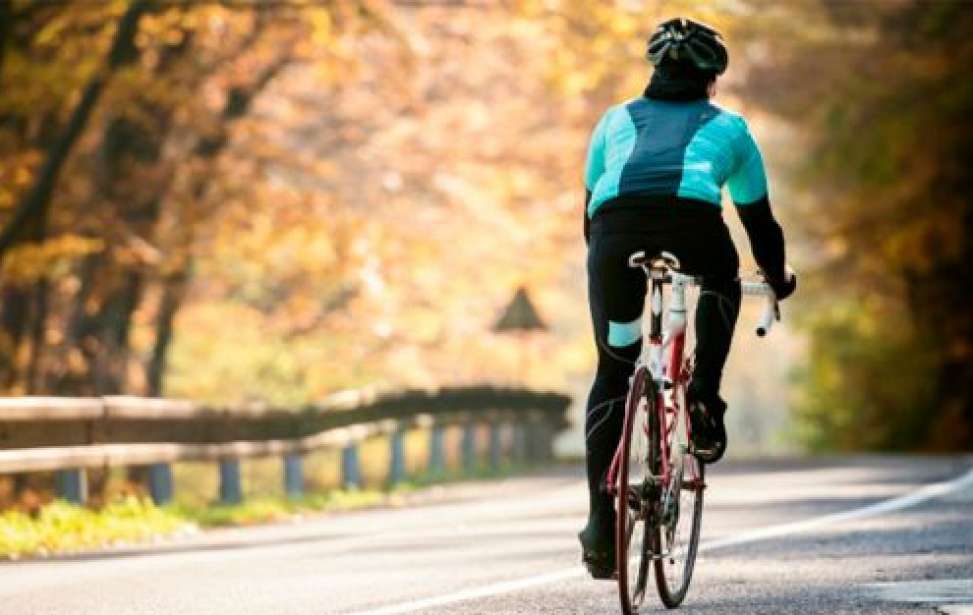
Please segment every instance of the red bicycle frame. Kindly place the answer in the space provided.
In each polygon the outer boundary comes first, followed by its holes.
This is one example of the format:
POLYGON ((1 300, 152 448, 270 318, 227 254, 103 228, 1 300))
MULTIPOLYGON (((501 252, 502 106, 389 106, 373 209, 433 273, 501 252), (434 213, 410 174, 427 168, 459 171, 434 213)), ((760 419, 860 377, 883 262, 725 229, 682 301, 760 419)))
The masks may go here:
MULTIPOLYGON (((655 408, 660 426, 663 442, 658 443, 660 452, 660 474, 656 478, 661 485, 668 485, 671 479, 673 452, 667 444, 673 441, 672 432, 678 427, 680 412, 684 418, 687 442, 691 442, 691 428, 684 397, 678 393, 684 391, 691 375, 683 356, 685 347, 686 327, 685 289, 694 282, 691 277, 676 273, 669 273, 666 268, 650 265, 642 265, 651 281, 651 323, 648 348, 644 349, 634 370, 646 370, 645 377, 654 380, 655 408), (662 286, 672 283, 672 304, 665 334, 662 333, 663 296, 662 286)), ((617 477, 621 451, 620 445, 616 451, 605 480, 605 489, 612 496, 617 496, 617 477)), ((682 484, 688 487, 695 487, 700 479, 696 464, 689 464, 691 471, 682 484)), ((636 406, 637 400, 629 398, 626 402, 626 413, 636 406)), ((640 427, 648 434, 648 423, 640 427)), ((630 388, 628 395, 634 394, 630 388)))

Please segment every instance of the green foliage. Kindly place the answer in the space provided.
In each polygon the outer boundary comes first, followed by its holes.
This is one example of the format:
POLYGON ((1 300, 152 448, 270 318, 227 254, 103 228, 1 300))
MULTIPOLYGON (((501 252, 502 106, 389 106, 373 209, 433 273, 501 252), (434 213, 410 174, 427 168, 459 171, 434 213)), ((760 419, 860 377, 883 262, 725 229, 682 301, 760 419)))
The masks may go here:
POLYGON ((297 499, 273 498, 254 498, 237 505, 216 504, 205 506, 174 505, 159 507, 146 498, 125 497, 96 510, 59 501, 41 507, 35 516, 11 509, 0 514, 0 556, 13 559, 143 542, 180 532, 194 531, 198 527, 236 526, 258 524, 286 519, 308 513, 354 509, 390 502, 395 495, 411 488, 404 485, 390 492, 375 490, 336 490, 297 499))
POLYGON ((172 534, 192 527, 185 518, 154 506, 150 500, 128 497, 97 510, 93 510, 59 501, 43 506, 35 517, 12 509, 0 514, 0 557, 17 558, 28 556, 67 552, 100 547, 146 541, 157 536, 172 534))
POLYGON ((930 429, 929 408, 935 401, 935 382, 929 375, 935 373, 936 349, 922 347, 908 318, 901 310, 891 313, 875 301, 843 299, 826 306, 820 306, 805 325, 810 341, 807 363, 799 375, 804 385, 796 409, 801 440, 813 451, 911 449, 924 440, 930 429))
POLYGON ((309 513, 355 509, 380 504, 389 500, 388 492, 376 490, 352 490, 333 490, 320 494, 312 494, 299 498, 257 498, 249 499, 240 504, 214 504, 209 506, 197 507, 174 505, 166 509, 172 513, 205 527, 252 525, 282 520, 309 513))
POLYGON ((512 465, 499 472, 482 469, 470 474, 454 470, 440 477, 422 476, 385 489, 338 489, 308 494, 299 498, 269 497, 251 498, 239 504, 216 503, 200 506, 177 504, 158 507, 148 499, 129 496, 95 510, 61 501, 57 501, 41 507, 36 516, 13 510, 0 513, 0 557, 14 559, 145 542, 181 532, 193 532, 199 528, 254 525, 297 518, 309 514, 357 509, 381 505, 399 505, 404 495, 430 485, 450 481, 495 478, 520 468, 512 465))
POLYGON ((796 5, 784 7, 784 20, 801 17, 809 32, 827 30, 832 35, 821 38, 794 32, 788 40, 774 41, 777 63, 770 61, 754 70, 753 91, 802 127, 811 145, 802 165, 807 189, 818 201, 803 225, 819 246, 805 267, 812 291, 797 295, 807 317, 810 351, 802 379, 804 390, 800 410, 804 438, 814 449, 965 449, 973 435, 973 317, 968 307, 973 296, 969 272, 973 249, 969 232, 973 211, 969 196, 973 181, 969 163, 973 133, 973 88, 966 77, 973 66, 973 43, 969 36, 973 15, 962 2, 946 1, 931 5, 923 2, 834 4, 821 14, 796 5))

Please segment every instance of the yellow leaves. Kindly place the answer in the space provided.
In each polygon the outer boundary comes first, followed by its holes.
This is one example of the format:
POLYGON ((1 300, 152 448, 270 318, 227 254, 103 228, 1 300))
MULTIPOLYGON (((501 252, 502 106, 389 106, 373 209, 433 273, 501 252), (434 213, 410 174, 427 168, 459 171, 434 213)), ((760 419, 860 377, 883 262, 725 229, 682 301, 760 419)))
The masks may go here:
POLYGON ((332 42, 335 35, 332 18, 328 9, 320 8, 307 10, 307 18, 309 23, 311 34, 311 40, 318 45, 326 45, 332 42))
POLYGON ((13 186, 23 188, 32 180, 32 174, 25 166, 16 167, 12 180, 13 186))
POLYGON ((162 7, 158 10, 150 12, 141 18, 139 28, 140 46, 159 45, 159 44, 174 45, 184 40, 187 27, 194 26, 193 20, 187 13, 187 7, 170 6, 162 7))
POLYGON ((94 54, 101 57, 108 47, 117 23, 117 17, 127 8, 127 1, 113 0, 108 2, 94 3, 63 3, 52 13, 32 40, 32 46, 41 51, 40 56, 48 60, 55 58, 59 60, 75 61, 82 60, 86 54, 94 54))
POLYGON ((957 221, 959 216, 948 210, 927 210, 916 216, 906 225, 891 229, 879 239, 880 256, 885 266, 891 269, 908 270, 920 275, 932 272, 941 262, 953 260, 960 256, 967 231, 957 221))
POLYGON ((595 85, 591 76, 579 71, 569 70, 563 72, 557 82, 562 94, 566 96, 578 96, 590 89, 595 85))
MULTIPOLYGON (((644 24, 642 23, 632 15, 621 11, 616 11, 607 17, 606 25, 612 35, 623 38, 634 37, 639 30, 644 28, 644 24)), ((608 47, 607 42, 601 42, 601 51, 607 51, 608 47)), ((600 49, 596 41, 594 48, 596 52, 600 49)))
POLYGON ((70 63, 58 54, 51 60, 40 61, 14 50, 5 54, 2 77, 2 95, 0 95, 0 112, 7 112, 19 115, 33 115, 44 110, 58 111, 60 105, 77 91, 89 77, 98 62, 86 54, 74 58, 70 63))
POLYGON ((7 154, 5 158, 5 164, 0 167, 0 211, 13 208, 17 199, 30 184, 34 175, 34 170, 40 162, 40 152, 32 149, 25 151, 7 154))
POLYGON ((67 234, 62 236, 36 244, 22 244, 13 249, 3 261, 0 276, 5 280, 27 283, 34 281, 43 276, 53 277, 66 274, 71 263, 80 257, 103 249, 105 244, 100 240, 67 234))
POLYGON ((15 510, 8 510, 0 514, 0 557, 15 559, 26 556, 77 551, 115 544, 127 544, 148 540, 189 528, 190 524, 186 519, 158 508, 150 501, 131 496, 111 503, 97 511, 58 501, 45 504, 35 516, 15 510))

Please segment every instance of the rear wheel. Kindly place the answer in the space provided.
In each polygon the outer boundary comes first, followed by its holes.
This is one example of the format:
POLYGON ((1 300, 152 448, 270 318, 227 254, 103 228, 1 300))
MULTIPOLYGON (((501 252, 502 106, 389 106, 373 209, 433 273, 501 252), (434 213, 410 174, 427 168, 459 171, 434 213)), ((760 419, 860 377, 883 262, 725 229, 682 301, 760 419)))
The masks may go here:
POLYGON ((669 484, 663 486, 662 495, 660 522, 653 532, 652 546, 657 558, 654 563, 656 583, 660 597, 666 607, 671 608, 679 606, 686 596, 694 568, 701 528, 704 482, 704 465, 690 451, 686 423, 684 386, 678 386, 674 396, 676 412, 666 412, 666 419, 674 423, 667 425, 665 444, 668 448, 671 467, 669 484))
POLYGON ((626 405, 621 444, 622 448, 617 471, 616 522, 616 549, 618 580, 622 610, 627 615, 638 613, 645 599, 653 553, 654 517, 653 509, 658 490, 655 479, 659 464, 659 423, 656 410, 657 398, 654 382, 644 367, 640 367, 634 374, 626 405))

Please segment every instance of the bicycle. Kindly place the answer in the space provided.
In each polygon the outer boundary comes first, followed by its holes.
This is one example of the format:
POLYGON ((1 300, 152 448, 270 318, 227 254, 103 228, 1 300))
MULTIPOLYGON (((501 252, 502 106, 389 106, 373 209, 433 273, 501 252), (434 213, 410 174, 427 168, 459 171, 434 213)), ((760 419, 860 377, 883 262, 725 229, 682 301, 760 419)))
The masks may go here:
MULTIPOLYGON (((685 599, 695 563, 701 526, 705 470, 692 445, 686 390, 693 372, 692 360, 683 357, 687 325, 686 290, 699 284, 693 276, 679 273, 679 259, 667 252, 649 257, 643 251, 630 255, 629 266, 643 269, 649 279, 650 323, 648 341, 635 365, 626 402, 622 436, 606 478, 605 488, 616 501, 616 570, 622 610, 625 615, 636 614, 644 603, 651 562, 659 595, 666 608, 676 608, 685 599), (670 306, 664 332, 662 326, 664 307, 663 287, 670 284, 670 306)), ((765 296, 766 306, 756 330, 757 336, 764 336, 779 317, 777 302, 772 290, 765 282, 744 281, 742 285, 743 294, 765 296)))

